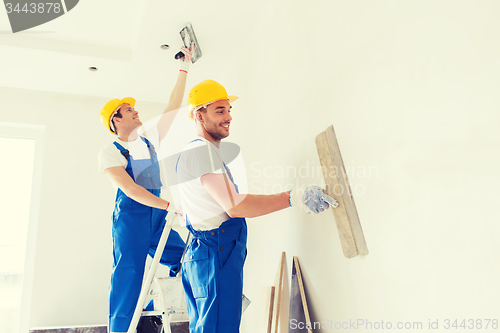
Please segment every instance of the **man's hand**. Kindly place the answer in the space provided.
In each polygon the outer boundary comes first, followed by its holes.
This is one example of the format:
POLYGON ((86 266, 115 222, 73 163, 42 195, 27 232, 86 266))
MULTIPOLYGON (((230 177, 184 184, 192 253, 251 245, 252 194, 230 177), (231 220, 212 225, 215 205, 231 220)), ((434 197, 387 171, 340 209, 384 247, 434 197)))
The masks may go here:
POLYGON ((313 213, 317 214, 327 209, 331 206, 336 209, 339 205, 338 201, 323 192, 321 188, 315 185, 307 187, 304 192, 301 199, 298 198, 298 194, 293 190, 290 194, 290 203, 292 207, 299 206, 307 213, 313 213))
POLYGON ((309 213, 313 212, 313 213, 317 214, 329 208, 330 205, 335 208, 338 207, 338 201, 337 201, 328 195, 324 193, 322 189, 315 185, 307 187, 302 198, 303 210, 309 213))
POLYGON ((191 44, 190 48, 188 49, 185 47, 181 47, 181 52, 185 55, 180 59, 181 61, 181 66, 180 70, 183 71, 185 71, 187 73, 189 68, 194 51, 196 47, 196 45, 195 44, 191 44))
POLYGON ((177 215, 179 219, 185 223, 185 218, 183 210, 181 205, 179 205, 176 210, 175 213, 177 215))

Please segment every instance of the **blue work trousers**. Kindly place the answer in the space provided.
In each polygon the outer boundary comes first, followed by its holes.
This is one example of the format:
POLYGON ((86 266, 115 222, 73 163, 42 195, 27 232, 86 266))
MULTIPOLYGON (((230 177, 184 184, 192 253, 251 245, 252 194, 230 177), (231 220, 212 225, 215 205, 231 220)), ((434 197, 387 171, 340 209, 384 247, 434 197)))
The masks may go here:
POLYGON ((183 267, 182 279, 186 295, 190 324, 190 333, 235 333, 239 332, 242 308, 243 276, 243 268, 246 256, 247 228, 245 218, 232 218, 221 224, 219 228, 206 231, 194 231, 188 221, 188 228, 193 234, 193 238, 186 251, 183 267))

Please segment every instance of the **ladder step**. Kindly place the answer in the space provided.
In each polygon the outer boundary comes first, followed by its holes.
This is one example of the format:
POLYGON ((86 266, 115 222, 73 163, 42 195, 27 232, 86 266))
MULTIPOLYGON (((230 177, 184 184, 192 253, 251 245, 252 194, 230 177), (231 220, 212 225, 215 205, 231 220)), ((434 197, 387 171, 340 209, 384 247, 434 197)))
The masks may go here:
POLYGON ((162 311, 143 311, 141 314, 141 316, 151 316, 164 315, 164 312, 162 311))
MULTIPOLYGON (((157 310, 155 311, 142 311, 141 316, 154 316, 163 315, 166 313, 163 311, 157 310)), ((185 308, 181 309, 171 309, 167 310, 166 314, 187 314, 187 309, 185 308)))

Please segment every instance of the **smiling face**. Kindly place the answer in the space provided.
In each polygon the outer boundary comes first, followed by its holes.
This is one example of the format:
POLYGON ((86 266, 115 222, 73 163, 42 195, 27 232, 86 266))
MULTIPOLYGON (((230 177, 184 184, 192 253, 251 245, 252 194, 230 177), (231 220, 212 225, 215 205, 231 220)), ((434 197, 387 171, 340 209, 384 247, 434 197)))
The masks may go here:
POLYGON ((142 125, 142 123, 139 118, 138 112, 131 106, 127 104, 123 104, 120 108, 120 111, 121 117, 114 117, 113 119, 116 129, 118 133, 129 133, 134 130, 138 127, 142 125))
MULTIPOLYGON (((220 100, 210 104, 206 108, 206 112, 201 111, 197 112, 197 116, 205 131, 214 141, 219 141, 225 138, 229 135, 229 127, 232 120, 230 113, 231 107, 230 103, 226 100, 220 100)), ((211 142, 210 138, 206 138, 211 142)))

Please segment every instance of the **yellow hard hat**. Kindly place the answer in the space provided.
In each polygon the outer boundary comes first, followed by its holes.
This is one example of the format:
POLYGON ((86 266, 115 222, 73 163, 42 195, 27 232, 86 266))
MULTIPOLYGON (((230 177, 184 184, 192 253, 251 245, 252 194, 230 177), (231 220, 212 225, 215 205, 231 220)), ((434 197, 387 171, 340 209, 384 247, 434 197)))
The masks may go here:
POLYGON ((101 120, 103 124, 111 133, 115 134, 112 128, 111 120, 118 110, 121 105, 127 104, 133 107, 135 106, 135 99, 131 97, 126 97, 121 100, 117 98, 109 101, 104 105, 100 113, 101 120))
POLYGON ((220 100, 228 100, 229 103, 232 103, 240 97, 234 96, 228 96, 227 92, 223 86, 217 82, 212 80, 206 80, 194 86, 190 91, 188 95, 187 101, 189 113, 189 118, 194 121, 192 110, 198 108, 202 106, 206 106, 212 102, 220 100))

